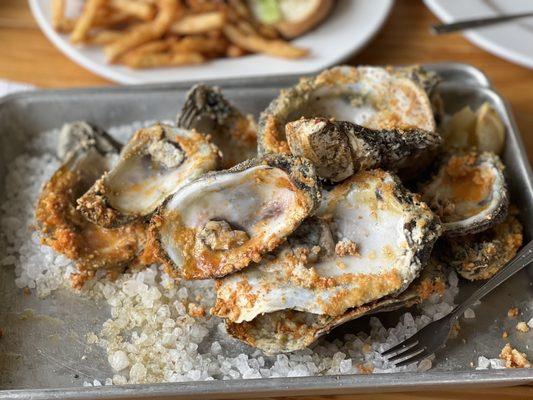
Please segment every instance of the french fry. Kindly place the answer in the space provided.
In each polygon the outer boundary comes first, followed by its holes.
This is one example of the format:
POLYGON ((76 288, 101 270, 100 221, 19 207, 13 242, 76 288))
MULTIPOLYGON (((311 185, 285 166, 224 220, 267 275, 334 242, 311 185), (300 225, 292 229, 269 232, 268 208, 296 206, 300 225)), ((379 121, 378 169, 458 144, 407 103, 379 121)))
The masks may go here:
POLYGON ((133 19, 131 15, 124 13, 120 11, 110 10, 103 10, 101 13, 97 14, 94 20, 93 25, 95 27, 109 27, 117 25, 125 24, 133 19))
POLYGON ((237 46, 233 44, 229 45, 231 46, 228 46, 226 53, 227 56, 231 58, 235 58, 243 56, 245 53, 246 55, 246 51, 237 46))
POLYGON ((181 11, 181 7, 177 0, 158 0, 157 3, 159 10, 157 16, 154 21, 154 25, 155 29, 159 31, 160 34, 164 33, 170 26, 177 14, 181 11))
POLYGON ((261 36, 263 36, 268 39, 276 39, 280 38, 280 35, 276 29, 272 26, 262 24, 258 24, 258 26, 256 26, 256 30, 258 31, 261 36))
POLYGON ((106 45, 116 41, 128 33, 124 31, 108 30, 101 30, 89 36, 87 40, 88 44, 99 45, 106 45))
POLYGON ((223 38, 215 39, 198 36, 188 36, 171 44, 170 50, 175 53, 199 53, 212 56, 225 54, 226 50, 228 46, 228 42, 223 38))
POLYGON ((212 1, 194 0, 186 0, 185 2, 190 11, 194 13, 202 13, 214 11, 219 10, 222 8, 221 4, 217 4, 217 3, 212 1))
POLYGON ((229 4, 230 4, 232 8, 239 17, 246 19, 250 19, 250 12, 246 5, 240 0, 229 0, 229 4))
POLYGON ((178 8, 177 1, 173 0, 159 0, 157 4, 159 9, 157 16, 153 21, 138 26, 127 35, 105 47, 104 51, 108 60, 112 62, 116 61, 120 56, 129 50, 162 36, 170 25, 178 8))
POLYGON ((293 59, 305 57, 309 54, 308 50, 294 46, 287 42, 280 40, 269 40, 257 35, 253 35, 245 34, 236 27, 227 23, 223 29, 225 36, 234 44, 243 49, 256 53, 262 53, 272 55, 277 57, 293 59))
POLYGON ((129 50, 157 38, 159 35, 157 31, 153 28, 153 23, 145 23, 134 28, 131 32, 108 45, 104 48, 104 52, 109 62, 114 62, 123 54, 129 50))
POLYGON ((60 25, 56 28, 59 32, 66 33, 71 33, 73 30, 76 23, 76 19, 67 18, 63 18, 63 19, 60 23, 60 25))
POLYGON ((195 14, 187 15, 172 24, 170 31, 173 33, 183 35, 204 33, 215 30, 221 30, 225 22, 225 17, 223 13, 219 11, 214 11, 201 14, 195 14))
POLYGON ((172 39, 160 40, 155 40, 144 44, 132 50, 124 55, 124 57, 135 55, 136 56, 141 54, 156 53, 161 53, 166 51, 170 49, 172 45, 175 40, 173 37, 172 39))
POLYGON ((52 24, 54 28, 58 30, 62 29, 62 25, 65 18, 65 0, 53 0, 52 3, 52 13, 51 11, 52 19, 52 24))
POLYGON ((248 35, 257 35, 257 33, 255 29, 252 25, 252 24, 247 21, 243 20, 239 20, 237 23, 237 26, 239 30, 248 35))
POLYGON ((136 17, 142 20, 150 20, 154 17, 155 13, 155 8, 153 4, 148 3, 140 1, 122 0, 110 0, 110 6, 117 10, 129 15, 136 17))
POLYGON ((105 0, 88 0, 85 4, 83 12, 76 22, 71 35, 71 41, 74 43, 80 43, 85 39, 88 32, 91 27, 99 9, 105 2, 105 0))
POLYGON ((200 64, 205 62, 205 58, 199 53, 142 53, 126 59, 124 61, 129 67, 137 69, 146 68, 168 67, 172 66, 189 65, 200 64))

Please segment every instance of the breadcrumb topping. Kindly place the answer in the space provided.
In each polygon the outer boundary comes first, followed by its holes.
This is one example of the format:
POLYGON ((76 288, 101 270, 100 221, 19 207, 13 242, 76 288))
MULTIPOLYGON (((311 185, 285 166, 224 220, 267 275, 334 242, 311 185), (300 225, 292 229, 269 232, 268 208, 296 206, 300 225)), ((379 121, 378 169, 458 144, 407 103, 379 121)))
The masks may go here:
POLYGON ((529 331, 530 329, 528 325, 525 322, 521 321, 516 325, 516 329, 517 331, 525 333, 529 331))
POLYGON ((359 247, 356 243, 351 240, 347 239, 343 239, 335 244, 335 251, 336 255, 340 257, 349 256, 358 256, 360 255, 359 251, 359 247))
POLYGON ((505 366, 508 368, 530 368, 531 364, 527 358, 525 353, 522 353, 515 349, 508 343, 507 343, 502 350, 499 356, 501 359, 505 361, 505 366))

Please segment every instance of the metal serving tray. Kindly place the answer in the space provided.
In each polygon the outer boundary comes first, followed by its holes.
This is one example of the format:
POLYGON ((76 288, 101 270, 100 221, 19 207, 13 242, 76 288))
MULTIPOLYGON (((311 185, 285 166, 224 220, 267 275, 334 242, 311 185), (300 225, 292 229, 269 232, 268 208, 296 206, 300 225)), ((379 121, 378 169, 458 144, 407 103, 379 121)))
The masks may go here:
MULTIPOLYGON (((533 381, 533 369, 475 371, 470 365, 480 355, 495 357, 503 346, 502 331, 507 330, 510 334, 509 341, 533 358, 531 335, 517 334, 514 328, 516 321, 507 318, 507 310, 514 305, 520 307, 527 319, 533 316, 533 289, 530 282, 533 271, 522 271, 487 297, 476 309, 477 319, 463 321, 459 338, 450 340, 445 350, 437 355, 434 368, 426 372, 408 373, 290 378, 116 386, 89 388, 81 387, 84 380, 103 379, 112 374, 103 351, 85 343, 85 333, 97 330, 108 314, 105 305, 92 302, 71 294, 59 291, 42 300, 15 288, 13 267, 0 268, 0 327, 6 332, 0 340, 0 399, 175 398, 230 398, 260 396, 315 394, 341 394, 357 392, 453 388, 474 386, 526 384, 533 381)), ((11 160, 22 152, 29 138, 45 130, 59 127, 66 121, 84 119, 105 127, 143 120, 173 118, 190 84, 174 84, 57 91, 39 91, 11 95, 0 101, 0 188, 11 160)), ((475 107, 488 100, 498 110, 507 127, 507 140, 504 156, 513 201, 520 207, 526 242, 533 237, 533 178, 520 136, 506 102, 491 89, 488 79, 478 69, 462 64, 441 63, 426 66, 439 72, 444 79, 441 89, 447 112, 453 112, 468 104, 475 107)), ((292 76, 274 79, 238 80, 218 82, 228 97, 247 112, 256 114, 265 107, 281 88, 294 83, 297 78, 292 76)), ((355 331, 364 328, 365 319, 339 329, 355 331)), ((462 283, 460 296, 466 296, 476 285, 462 283)), ((384 316, 385 320, 395 320, 393 314, 384 316)))

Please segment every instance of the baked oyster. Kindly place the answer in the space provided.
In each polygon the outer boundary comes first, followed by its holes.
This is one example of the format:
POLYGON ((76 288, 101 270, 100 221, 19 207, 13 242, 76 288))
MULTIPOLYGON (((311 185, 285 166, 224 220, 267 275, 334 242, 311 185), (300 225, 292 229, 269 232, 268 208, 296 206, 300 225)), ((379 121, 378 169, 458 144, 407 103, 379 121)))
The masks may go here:
POLYGON ((444 232, 447 236, 465 235, 481 232, 501 222, 506 217, 508 206, 508 191, 503 172, 504 167, 497 155, 488 152, 480 153, 471 152, 463 154, 455 154, 448 157, 443 163, 435 177, 421 188, 422 197, 439 216, 443 222, 444 232))
POLYGON ((326 70, 315 77, 302 79, 297 85, 282 91, 262 114, 259 121, 258 148, 260 154, 269 152, 290 153, 285 134, 285 125, 302 117, 323 117, 343 121, 347 121, 373 129, 410 129, 415 128, 431 132, 436 130, 433 106, 427 93, 432 93, 437 81, 436 75, 417 67, 394 68, 341 66, 326 70))
POLYGON ((391 311, 401 308, 407 308, 419 303, 428 298, 435 293, 442 295, 445 288, 445 277, 439 264, 431 261, 422 271, 420 276, 404 291, 398 295, 385 297, 358 307, 348 309, 344 314, 335 317, 326 315, 321 315, 292 310, 285 310, 259 315, 250 322, 236 323, 226 320, 226 329, 229 335, 253 347, 260 349, 267 355, 271 355, 299 350, 309 346, 336 327, 365 315, 391 311))
POLYGON ((152 214, 166 199, 180 188, 206 172, 217 168, 219 161, 219 150, 203 135, 196 132, 159 123, 136 132, 121 152, 119 161, 112 169, 98 180, 78 201, 78 209, 87 219, 104 227, 116 227, 131 221, 144 219, 152 214))
POLYGON ((81 286, 84 280, 91 277, 96 269, 106 269, 110 273, 120 272, 127 267, 133 267, 153 262, 150 254, 143 252, 146 239, 146 228, 144 224, 138 223, 130 224, 117 229, 106 229, 86 220, 76 208, 76 200, 98 179, 113 166, 118 158, 119 144, 100 129, 91 126, 85 122, 76 122, 64 126, 60 134, 58 154, 64 157, 63 163, 46 184, 42 191, 36 207, 36 215, 37 227, 42 236, 42 243, 76 262, 79 273, 73 277, 73 285, 81 286))
POLYGON ((513 213, 509 213, 505 220, 489 229, 477 234, 447 238, 438 243, 436 250, 441 260, 450 266, 454 267, 461 276, 470 280, 476 280, 489 279, 510 261, 516 254, 522 243, 522 225, 513 213))
POLYGON ((317 207, 320 197, 314 168, 310 162, 304 159, 280 155, 271 155, 246 161, 228 170, 210 173, 185 186, 172 196, 152 221, 153 231, 160 249, 160 255, 166 266, 168 275, 190 279, 203 279, 223 276, 247 267, 251 262, 259 262, 263 255, 277 247, 317 207))
POLYGON ((194 86, 189 92, 183 107, 177 119, 179 127, 186 129, 193 129, 199 132, 210 136, 212 140, 222 152, 222 168, 229 168, 241 162, 254 157, 257 152, 257 129, 252 117, 243 114, 223 96, 219 88, 199 84, 194 86))
POLYGON ((308 246, 293 246, 290 241, 274 257, 217 281, 217 297, 212 313, 236 323, 252 320, 262 314, 287 309, 336 317, 344 314, 347 310, 405 290, 428 261, 433 245, 440 233, 439 221, 429 208, 414 195, 406 190, 394 175, 381 170, 361 171, 337 186, 328 193, 316 215, 323 222, 320 234, 299 235, 312 241, 308 246))
POLYGON ((303 118, 286 124, 285 130, 288 144, 292 154, 305 157, 312 161, 315 165, 319 176, 333 182, 341 181, 361 170, 377 168, 398 172, 402 176, 411 177, 431 161, 442 141, 439 133, 432 131, 425 131, 418 129, 392 129, 376 130, 345 121, 334 121, 323 118, 303 118))

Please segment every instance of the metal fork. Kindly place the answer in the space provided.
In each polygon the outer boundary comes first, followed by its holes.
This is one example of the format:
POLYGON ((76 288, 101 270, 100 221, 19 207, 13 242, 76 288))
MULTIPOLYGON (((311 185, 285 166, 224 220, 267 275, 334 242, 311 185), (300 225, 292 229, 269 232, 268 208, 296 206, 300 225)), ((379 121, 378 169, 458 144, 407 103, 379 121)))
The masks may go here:
POLYGON ((533 12, 526 12, 522 13, 492 17, 477 18, 473 19, 459 21, 451 23, 440 24, 434 25, 430 28, 430 32, 437 35, 449 33, 467 29, 477 28, 510 21, 517 19, 529 17, 533 17, 533 12))
POLYGON ((429 356, 439 349, 444 346, 454 323, 464 312, 468 307, 483 297, 524 267, 533 261, 533 240, 524 246, 518 254, 503 268, 489 280, 479 288, 461 304, 457 306, 447 315, 429 324, 409 338, 381 353, 381 355, 386 357, 397 366, 404 366, 421 360, 429 356))

